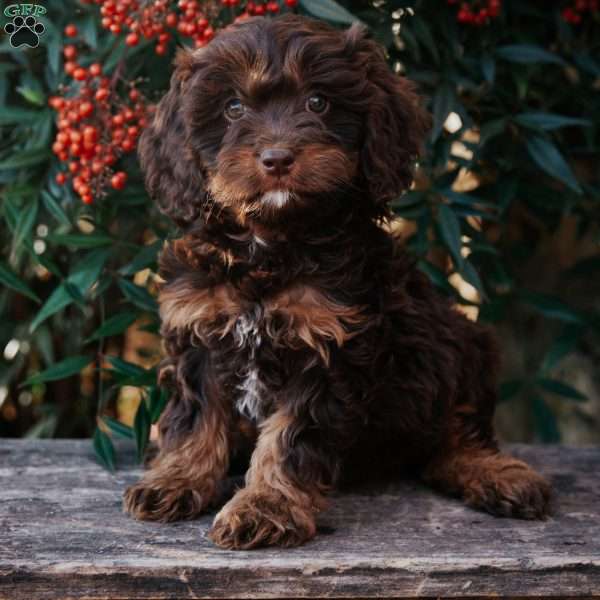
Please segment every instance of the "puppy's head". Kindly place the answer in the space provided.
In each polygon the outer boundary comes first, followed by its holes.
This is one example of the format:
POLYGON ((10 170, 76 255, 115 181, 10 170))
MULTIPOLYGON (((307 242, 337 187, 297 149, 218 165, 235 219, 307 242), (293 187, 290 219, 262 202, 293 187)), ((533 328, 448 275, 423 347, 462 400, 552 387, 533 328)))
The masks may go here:
POLYGON ((157 107, 155 118, 141 139, 140 156, 150 194, 158 199, 164 211, 183 226, 197 219, 208 204, 231 213, 242 224, 253 220, 266 224, 302 218, 303 211, 312 210, 320 214, 349 209, 352 201, 371 216, 384 215, 386 204, 409 186, 412 179, 412 163, 417 156, 426 121, 411 83, 389 71, 382 48, 368 37, 364 28, 356 24, 346 31, 338 31, 319 21, 288 14, 276 19, 253 19, 223 30, 208 46, 196 51, 180 51, 169 91, 157 107))

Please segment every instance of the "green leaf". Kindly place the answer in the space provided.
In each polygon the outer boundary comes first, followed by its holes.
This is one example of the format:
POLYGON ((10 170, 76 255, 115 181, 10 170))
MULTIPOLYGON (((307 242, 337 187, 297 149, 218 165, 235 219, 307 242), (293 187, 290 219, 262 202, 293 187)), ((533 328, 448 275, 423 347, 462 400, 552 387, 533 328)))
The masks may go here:
POLYGON ((156 384, 156 372, 152 369, 147 369, 114 356, 106 356, 107 360, 113 369, 107 371, 119 381, 120 385, 145 386, 156 384))
POLYGON ((73 300, 73 294, 68 290, 71 285, 78 291, 80 295, 85 295, 94 282, 98 279, 106 261, 112 250, 110 249, 98 249, 90 252, 74 266, 68 278, 55 289, 30 324, 30 332, 33 332, 44 320, 70 304, 73 300))
POLYGON ((532 398, 532 405, 535 427, 540 436, 541 440, 545 443, 555 443, 560 442, 561 437, 556 418, 543 398, 537 395, 532 398))
POLYGON ((566 356, 574 350, 584 332, 584 328, 579 325, 567 325, 562 333, 549 349, 542 363, 540 370, 543 374, 550 371, 566 356))
POLYGON ((505 131, 507 123, 507 118, 504 117, 485 122, 482 126, 480 133, 480 145, 484 146, 490 141, 494 138, 501 134, 505 131))
POLYGON ((23 281, 4 264, 0 263, 0 282, 12 289, 39 303, 41 302, 39 298, 24 281, 23 281))
POLYGON ((523 126, 534 129, 552 130, 568 126, 576 126, 589 127, 593 124, 590 120, 543 112, 527 112, 518 114, 513 120, 523 126))
POLYGON ((30 167, 46 161, 52 156, 49 150, 45 148, 38 148, 10 154, 10 158, 0 162, 0 171, 4 170, 19 169, 25 167, 30 167))
POLYGON ((446 274, 436 266, 425 260, 420 260, 418 263, 418 267, 422 272, 426 274, 434 285, 445 292, 448 296, 456 296, 456 289, 449 283, 446 274))
POLYGON ((106 468, 111 471, 115 471, 115 450, 110 437, 99 428, 96 428, 93 439, 93 447, 96 455, 100 463, 106 468))
POLYGON ((142 397, 135 416, 133 429, 134 431, 136 443, 138 460, 141 462, 143 458, 146 447, 149 440, 151 425, 151 419, 144 399, 142 397))
POLYGON ((413 31, 419 41, 427 48, 433 59, 434 63, 439 64, 440 58, 438 48, 433 36, 429 25, 422 19, 415 15, 412 18, 410 23, 413 31))
POLYGON ((360 20, 339 4, 333 0, 300 0, 301 7, 312 15, 321 19, 335 23, 349 25, 360 20))
POLYGON ((132 275, 143 269, 156 263, 158 253, 163 244, 163 241, 157 241, 147 246, 144 246, 130 263, 120 268, 119 271, 122 275, 132 275))
POLYGON ((130 439, 134 439, 134 432, 132 427, 130 427, 119 421, 105 415, 102 420, 110 430, 110 431, 119 436, 125 438, 130 439))
POLYGON ((70 220, 56 199, 52 196, 46 191, 42 191, 41 195, 44 206, 49 213, 61 224, 66 226, 70 226, 71 224, 70 220))
POLYGON ((121 38, 117 38, 117 42, 109 55, 103 63, 103 73, 110 74, 113 69, 117 64, 124 56, 126 51, 127 46, 126 45, 125 40, 122 36, 121 38))
POLYGON ((433 102, 433 122, 431 134, 432 141, 435 141, 440 135, 443 129, 444 124, 449 114, 452 110, 455 104, 455 97, 454 88, 447 83, 445 83, 438 87, 434 95, 433 102))
POLYGON ((586 396, 571 386, 558 380, 546 378, 539 378, 537 381, 538 385, 549 392, 577 401, 585 401, 589 399, 586 396))
POLYGON ((32 104, 39 106, 44 106, 45 102, 45 98, 41 90, 34 89, 24 86, 16 87, 16 91, 27 101, 32 104))
POLYGON ((463 263, 460 272, 463 278, 477 290, 482 298, 483 300, 487 296, 482 282, 480 278, 479 274, 473 264, 467 259, 463 259, 463 263))
POLYGON ((74 300, 63 282, 54 290, 46 301, 41 309, 32 321, 30 325, 30 333, 34 332, 37 327, 45 320, 49 317, 70 304, 74 300))
POLYGON ((92 49, 96 50, 98 43, 98 27, 99 21, 95 14, 89 14, 82 20, 78 24, 80 34, 83 39, 92 49))
POLYGON ((37 216, 38 210, 38 204, 37 200, 35 200, 26 204, 20 209, 14 233, 13 242, 13 248, 20 249, 25 239, 29 237, 32 228, 37 216))
POLYGON ((89 289, 98 279, 102 271, 107 260, 112 252, 111 248, 106 249, 99 249, 88 252, 72 269, 70 274, 67 279, 69 283, 75 286, 82 295, 85 295, 89 289))
POLYGON ((527 149, 534 162, 543 170, 552 177, 561 181, 576 193, 582 194, 582 190, 570 167, 554 144, 550 140, 537 136, 532 136, 527 141, 527 149))
POLYGON ((481 66, 482 72, 487 83, 492 84, 494 83, 496 70, 496 64, 494 59, 491 55, 487 54, 482 57, 481 62, 481 66))
POLYGON ((60 380, 78 373, 85 367, 91 363, 93 359, 88 356, 73 356, 53 365, 47 369, 28 378, 20 385, 25 386, 29 386, 49 381, 60 380))
POLYGON ((159 309, 156 300, 151 296, 147 290, 125 279, 119 279, 118 284, 122 292, 127 299, 135 305, 144 310, 151 312, 155 312, 159 309))
POLYGON ((519 293, 521 300, 529 304, 536 310, 548 318, 576 324, 584 324, 583 318, 557 298, 550 296, 533 292, 525 291, 519 293))
POLYGON ((526 64, 549 63, 564 65, 568 65, 561 57, 538 46, 531 44, 515 44, 511 45, 502 46, 496 49, 496 55, 504 59, 512 62, 526 64))
POLYGON ((523 382, 520 380, 508 380, 501 383, 499 387, 499 399, 501 402, 508 401, 519 393, 523 387, 523 382))
POLYGON ((120 334, 121 333, 134 323, 137 317, 136 313, 130 312, 122 312, 108 319, 89 337, 84 341, 87 343, 102 338, 120 334))
POLYGON ((112 245, 116 242, 114 239, 107 235, 99 233, 91 233, 89 234, 52 234, 48 236, 49 241, 59 244, 68 245, 78 248, 94 248, 112 245))
POLYGON ((3 106, 0 112, 0 125, 16 125, 22 123, 27 123, 29 124, 37 120, 42 118, 47 111, 33 110, 17 107, 7 106, 3 106))
POLYGON ((443 242, 450 252, 456 269, 461 270, 463 263, 463 258, 461 254, 461 249, 462 245, 461 238, 461 229, 459 220, 451 208, 445 204, 438 207, 438 218, 437 223, 440 237, 443 242))
POLYGON ((161 415, 168 402, 169 397, 166 390, 155 386, 152 386, 149 396, 149 410, 152 423, 156 423, 161 415))

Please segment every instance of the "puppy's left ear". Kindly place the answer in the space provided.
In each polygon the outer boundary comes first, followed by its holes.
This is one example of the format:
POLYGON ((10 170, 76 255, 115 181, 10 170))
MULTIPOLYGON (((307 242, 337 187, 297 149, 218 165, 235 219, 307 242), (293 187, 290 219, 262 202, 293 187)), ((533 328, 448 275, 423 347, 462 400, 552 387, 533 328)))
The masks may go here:
POLYGON ((152 121, 141 137, 138 151, 141 167, 145 177, 146 187, 151 197, 156 200, 161 211, 173 219, 183 229, 195 221, 201 213, 205 196, 205 188, 199 160, 193 154, 187 142, 189 136, 183 110, 183 102, 187 82, 193 70, 194 54, 187 50, 180 50, 177 56, 169 90, 159 103, 152 121))
POLYGON ((348 46, 359 68, 363 71, 367 80, 365 129, 360 163, 363 170, 362 176, 372 200, 384 210, 385 205, 410 187, 413 180, 414 162, 420 153, 429 123, 428 113, 422 108, 414 83, 392 72, 387 63, 383 47, 368 37, 368 32, 364 26, 355 23, 345 33, 348 46))

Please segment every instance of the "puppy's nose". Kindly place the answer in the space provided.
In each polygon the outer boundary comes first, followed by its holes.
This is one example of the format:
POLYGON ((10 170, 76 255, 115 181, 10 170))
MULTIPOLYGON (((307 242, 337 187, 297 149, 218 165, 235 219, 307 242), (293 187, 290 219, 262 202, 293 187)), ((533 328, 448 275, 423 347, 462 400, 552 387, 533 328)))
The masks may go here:
POLYGON ((260 161, 265 171, 271 175, 280 176, 289 172, 294 162, 294 155, 290 150, 281 148, 268 148, 263 151, 260 156, 260 161))

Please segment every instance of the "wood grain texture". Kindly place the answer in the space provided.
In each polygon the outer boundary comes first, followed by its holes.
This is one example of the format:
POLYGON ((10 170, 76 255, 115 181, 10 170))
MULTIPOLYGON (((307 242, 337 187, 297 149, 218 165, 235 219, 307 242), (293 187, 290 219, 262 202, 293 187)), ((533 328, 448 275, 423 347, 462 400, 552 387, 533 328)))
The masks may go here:
POLYGON ((166 525, 133 521, 121 512, 121 492, 140 475, 140 469, 126 462, 114 476, 97 465, 87 441, 30 441, 0 440, 0 598, 19 600, 79 598, 290 598, 294 597, 355 598, 479 597, 484 596, 553 598, 558 597, 600 597, 600 448, 516 447, 510 449, 550 478, 557 493, 555 517, 541 523, 499 519, 464 508, 460 502, 441 497, 409 480, 364 486, 336 495, 331 508, 319 518, 322 534, 305 546, 290 550, 269 549, 235 553, 218 549, 205 538, 213 515, 191 522, 166 525))

